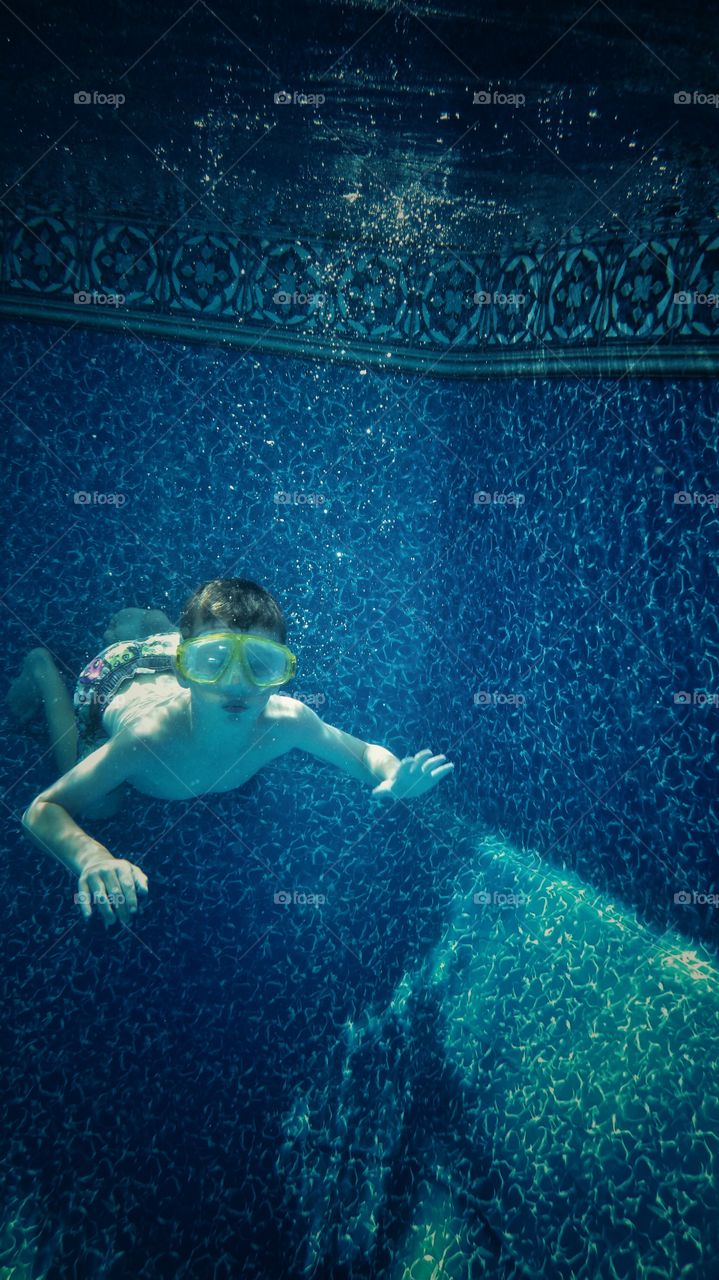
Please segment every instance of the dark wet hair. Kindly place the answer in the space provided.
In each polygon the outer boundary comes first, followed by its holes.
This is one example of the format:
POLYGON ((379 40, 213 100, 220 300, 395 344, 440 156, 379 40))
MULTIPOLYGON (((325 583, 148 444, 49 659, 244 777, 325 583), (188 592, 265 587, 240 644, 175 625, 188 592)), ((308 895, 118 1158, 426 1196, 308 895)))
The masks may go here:
POLYGON ((242 630, 261 629, 273 634, 284 645, 286 638, 286 625, 280 606, 271 594, 254 581, 238 578, 210 580, 197 588, 184 604, 178 628, 184 640, 207 623, 217 622, 219 625, 242 630))

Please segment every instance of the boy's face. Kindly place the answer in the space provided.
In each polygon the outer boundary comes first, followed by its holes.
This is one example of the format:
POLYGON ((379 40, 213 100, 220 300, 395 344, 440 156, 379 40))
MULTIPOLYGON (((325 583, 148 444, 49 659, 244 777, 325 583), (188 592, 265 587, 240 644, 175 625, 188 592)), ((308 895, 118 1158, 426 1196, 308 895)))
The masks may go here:
MULTIPOLYGON (((201 700, 202 704, 216 711, 223 722, 238 720, 247 723, 257 718, 265 708, 274 689, 260 689, 246 677, 239 663, 235 661, 216 684, 201 684, 190 681, 191 697, 201 700)), ((232 628, 221 622, 206 624, 192 631, 193 637, 218 632, 256 635, 279 643, 279 637, 274 633, 258 628, 250 628, 244 632, 238 628, 232 628)))

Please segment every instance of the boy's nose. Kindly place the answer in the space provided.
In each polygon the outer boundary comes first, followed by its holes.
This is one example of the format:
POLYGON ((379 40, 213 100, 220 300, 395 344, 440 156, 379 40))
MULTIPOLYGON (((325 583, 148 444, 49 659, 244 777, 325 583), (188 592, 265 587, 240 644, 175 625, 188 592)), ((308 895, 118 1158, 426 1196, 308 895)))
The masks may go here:
POLYGON ((246 679, 241 665, 236 661, 222 676, 220 682, 224 693, 229 692, 238 694, 243 693, 249 693, 256 689, 255 685, 246 679))

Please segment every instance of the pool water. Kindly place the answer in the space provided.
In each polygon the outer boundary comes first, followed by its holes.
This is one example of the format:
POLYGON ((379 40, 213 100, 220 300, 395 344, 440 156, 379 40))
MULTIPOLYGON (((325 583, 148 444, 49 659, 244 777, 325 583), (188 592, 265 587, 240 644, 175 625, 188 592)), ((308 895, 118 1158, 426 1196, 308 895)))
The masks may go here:
POLYGON ((404 756, 428 747, 456 762, 454 774, 424 800, 375 810, 364 787, 295 751, 235 792, 180 805, 136 795, 128 811, 91 829, 115 853, 138 862, 150 878, 149 907, 131 931, 81 922, 69 876, 25 841, 18 819, 53 774, 41 725, 3 721, 6 1058, 0 1275, 55 1280, 264 1277, 605 1276, 696 1280, 713 1275, 717 1227, 716 706, 716 384, 710 381, 451 381, 137 337, 8 322, 2 327, 2 469, 7 532, 4 593, 8 680, 33 644, 49 647, 71 689, 116 609, 160 607, 174 620, 193 587, 214 576, 250 576, 278 596, 299 670, 289 691, 346 731, 404 756))

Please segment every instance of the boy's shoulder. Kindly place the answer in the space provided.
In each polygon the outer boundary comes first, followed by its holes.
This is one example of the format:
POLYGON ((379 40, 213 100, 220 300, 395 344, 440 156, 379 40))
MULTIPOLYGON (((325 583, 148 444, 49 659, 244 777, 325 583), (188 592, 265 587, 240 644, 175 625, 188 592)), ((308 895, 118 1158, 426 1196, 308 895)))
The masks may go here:
POLYGON ((273 694, 269 700, 264 714, 267 719, 281 730, 286 739, 287 748, 299 743, 300 738, 315 714, 304 701, 285 694, 273 694))
POLYGON ((307 710, 306 704, 302 701, 285 694, 271 694, 265 713, 270 712, 272 718, 289 724, 299 722, 303 719, 307 710))

